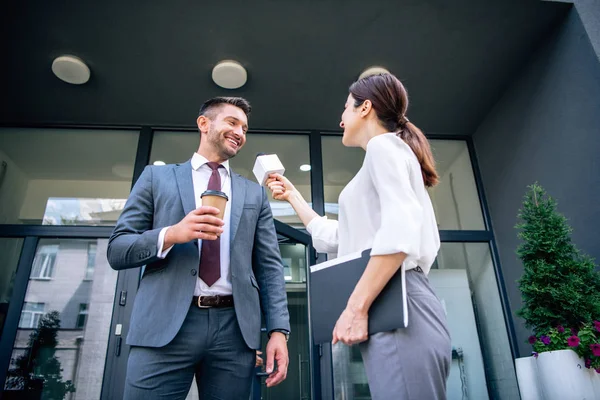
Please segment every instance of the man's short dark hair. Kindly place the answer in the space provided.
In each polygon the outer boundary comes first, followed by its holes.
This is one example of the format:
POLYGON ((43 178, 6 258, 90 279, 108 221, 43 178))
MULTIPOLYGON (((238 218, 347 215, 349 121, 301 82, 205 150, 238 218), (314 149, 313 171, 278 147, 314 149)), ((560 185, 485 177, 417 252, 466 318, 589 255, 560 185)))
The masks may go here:
POLYGON ((199 116, 205 115, 212 120, 216 115, 216 111, 224 104, 229 104, 239 108, 245 113, 247 118, 249 118, 251 111, 251 106, 249 102, 245 99, 240 97, 216 97, 208 100, 202 105, 199 112, 199 116))

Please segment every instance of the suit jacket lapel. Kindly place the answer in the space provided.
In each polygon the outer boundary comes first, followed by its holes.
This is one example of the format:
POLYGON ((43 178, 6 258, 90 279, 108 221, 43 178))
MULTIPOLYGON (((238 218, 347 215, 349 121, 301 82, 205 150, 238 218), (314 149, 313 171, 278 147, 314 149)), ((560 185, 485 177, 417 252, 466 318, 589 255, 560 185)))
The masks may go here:
POLYGON ((178 165, 175 171, 176 176, 176 180, 185 215, 186 215, 196 208, 196 204, 194 196, 194 189, 193 185, 192 172, 191 161, 186 161, 188 162, 178 165))
POLYGON ((246 183, 244 178, 237 174, 231 171, 231 206, 230 221, 231 225, 230 236, 230 241, 232 247, 234 240, 237 231, 243 210, 246 191, 246 183))

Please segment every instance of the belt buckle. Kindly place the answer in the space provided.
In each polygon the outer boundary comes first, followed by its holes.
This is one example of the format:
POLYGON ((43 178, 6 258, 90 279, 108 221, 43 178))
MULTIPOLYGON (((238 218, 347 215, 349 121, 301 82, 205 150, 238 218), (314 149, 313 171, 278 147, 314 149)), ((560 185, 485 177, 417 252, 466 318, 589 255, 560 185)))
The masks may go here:
MULTIPOLYGON (((198 298, 198 302, 197 304, 199 308, 211 308, 215 305, 202 305, 202 299, 207 297, 209 296, 199 296, 198 298)), ((214 296, 217 297, 217 304, 218 302, 218 296, 214 296)))

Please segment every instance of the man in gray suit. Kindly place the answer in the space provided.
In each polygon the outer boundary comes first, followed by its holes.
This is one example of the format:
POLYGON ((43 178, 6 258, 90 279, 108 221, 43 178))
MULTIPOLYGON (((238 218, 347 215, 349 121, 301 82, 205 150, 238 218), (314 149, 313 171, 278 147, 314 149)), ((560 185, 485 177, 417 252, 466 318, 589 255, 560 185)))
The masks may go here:
POLYGON ((288 365, 287 340, 290 328, 282 263, 269 202, 264 188, 232 172, 228 161, 245 145, 250 105, 245 99, 220 97, 209 100, 201 107, 197 123, 201 138, 198 150, 186 163, 163 166, 147 166, 134 186, 109 242, 108 261, 115 270, 145 266, 133 309, 127 340, 130 348, 124 399, 185 399, 195 374, 201 399, 249 399, 256 351, 260 346, 261 307, 270 339, 266 351, 267 387, 277 385, 285 379, 288 365), (201 205, 201 194, 207 189, 224 191, 229 198, 223 219, 217 219, 218 209, 201 205), (274 372, 274 359, 278 368, 274 372))

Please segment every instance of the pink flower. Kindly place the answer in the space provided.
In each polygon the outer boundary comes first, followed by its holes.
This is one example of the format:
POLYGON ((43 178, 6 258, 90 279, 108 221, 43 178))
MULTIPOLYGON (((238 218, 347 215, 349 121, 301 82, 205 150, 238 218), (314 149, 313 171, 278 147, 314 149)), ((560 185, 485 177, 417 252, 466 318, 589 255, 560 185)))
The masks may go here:
POLYGON ((596 329, 596 330, 600 332, 600 321, 595 321, 593 322, 596 329))
POLYGON ((572 336, 567 339, 567 341, 569 346, 571 347, 575 347, 579 346, 580 342, 580 338, 576 336, 572 336))
POLYGON ((594 356, 600 356, 600 344, 597 343, 595 344, 590 345, 590 347, 594 356))
POLYGON ((560 333, 564 333, 565 329, 562 325, 558 325, 557 327, 557 331, 560 333))
POLYGON ((528 338, 528 342, 531 344, 533 344, 537 341, 537 337, 533 335, 528 338))
POLYGON ((592 363, 591 359, 585 359, 585 366, 586 368, 590 368, 592 363))

